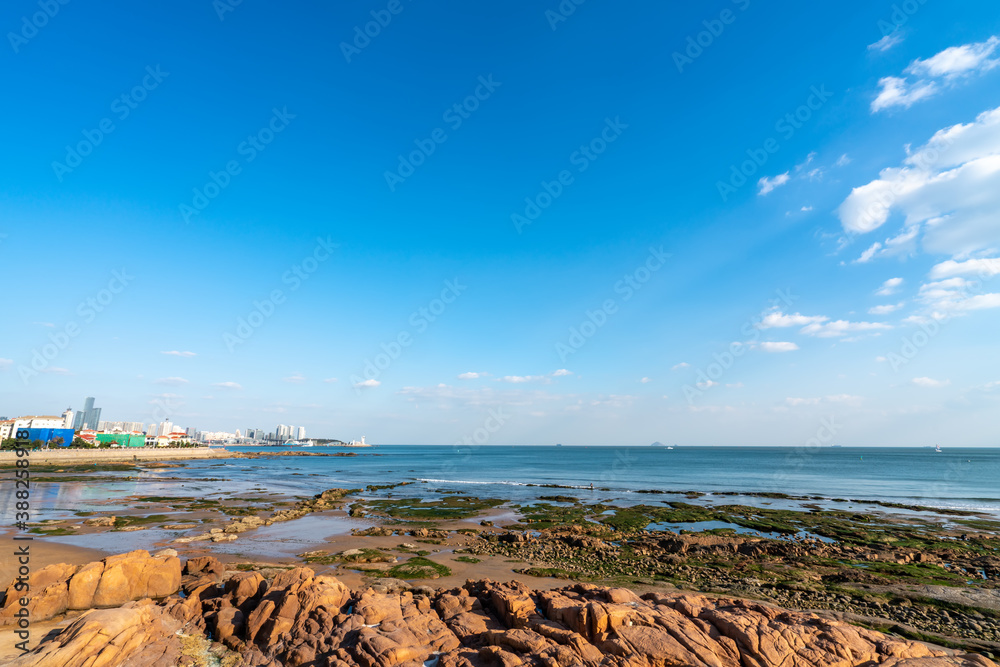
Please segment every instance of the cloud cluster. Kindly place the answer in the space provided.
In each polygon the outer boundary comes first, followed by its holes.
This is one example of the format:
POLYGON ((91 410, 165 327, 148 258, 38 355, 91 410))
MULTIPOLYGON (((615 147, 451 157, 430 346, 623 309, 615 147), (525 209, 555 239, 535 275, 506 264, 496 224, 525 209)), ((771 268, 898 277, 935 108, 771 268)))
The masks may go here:
POLYGON ((966 257, 973 252, 994 250, 1000 238, 1000 216, 995 215, 1000 208, 1000 107, 981 113, 972 123, 955 125, 938 131, 926 144, 909 153, 900 166, 884 169, 876 180, 855 188, 839 207, 838 213, 843 229, 850 235, 862 235, 875 231, 887 223, 894 212, 901 214, 904 227, 894 235, 868 249, 862 257, 862 261, 915 248, 919 234, 924 250, 934 253, 966 257))
MULTIPOLYGON (((963 45, 948 48, 925 60, 915 60, 905 69, 903 77, 888 76, 879 80, 880 92, 870 105, 873 113, 896 107, 908 108, 917 102, 931 97, 969 77, 986 72, 1000 64, 1000 60, 991 57, 1000 45, 999 37, 993 36, 984 42, 963 45)), ((895 44, 888 37, 868 47, 884 51, 895 44)))
POLYGON ((808 316, 798 313, 786 314, 775 308, 767 313, 757 325, 759 329, 781 328, 788 327, 801 327, 800 334, 821 338, 844 337, 852 334, 875 333, 891 329, 891 325, 873 322, 853 322, 845 320, 832 320, 826 316, 808 316))

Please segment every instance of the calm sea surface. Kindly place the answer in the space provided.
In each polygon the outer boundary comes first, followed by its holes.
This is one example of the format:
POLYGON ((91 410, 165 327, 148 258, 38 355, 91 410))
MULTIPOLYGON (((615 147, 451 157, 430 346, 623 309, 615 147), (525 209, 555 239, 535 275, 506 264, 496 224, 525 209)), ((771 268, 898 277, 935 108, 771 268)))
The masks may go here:
MULTIPOLYGON (((655 447, 469 447, 397 445, 348 450, 313 446, 304 452, 353 451, 355 457, 281 457, 250 460, 188 462, 183 467, 152 470, 136 480, 88 485, 41 485, 35 498, 52 510, 74 509, 66 505, 133 494, 203 495, 248 490, 304 495, 335 487, 355 488, 409 481, 415 484, 383 493, 411 496, 434 496, 445 490, 525 502, 543 495, 573 495, 588 501, 635 503, 679 499, 650 496, 639 491, 737 493, 779 492, 793 495, 816 496, 828 501, 862 499, 982 511, 1000 515, 1000 449, 954 448, 938 453, 928 448, 826 448, 811 450, 789 448, 655 447), (186 478, 179 483, 158 484, 158 478, 186 478), (553 490, 534 485, 556 485, 575 488, 553 490)), ((760 499, 708 496, 698 502, 758 504, 760 499)), ((267 451, 271 448, 232 448, 241 451, 267 451)), ((771 507, 782 502, 765 499, 771 507)))
MULTIPOLYGON (((777 509, 801 509, 803 501, 740 494, 777 493, 810 497, 808 505, 856 511, 904 512, 908 510, 869 505, 876 501, 978 511, 1000 519, 1000 449, 948 449, 936 454, 932 449, 868 448, 825 448, 811 451, 783 448, 520 447, 382 446, 351 450, 357 457, 278 457, 247 460, 190 461, 178 467, 152 469, 142 473, 100 473, 101 478, 82 483, 35 483, 31 496, 32 520, 80 518, 74 512, 89 511, 108 515, 135 505, 135 495, 211 498, 235 497, 265 498, 271 494, 308 496, 333 487, 356 488, 410 481, 409 486, 361 492, 365 497, 434 498, 451 491, 530 504, 541 496, 574 496, 585 502, 624 505, 681 501, 704 505, 740 504, 777 509), (676 495, 691 491, 705 493, 699 497, 676 495)), ((239 555, 285 557, 321 546, 325 538, 372 525, 370 520, 316 515, 250 532, 237 542, 212 545, 213 550, 239 555)), ((184 532, 151 529, 134 532, 109 532, 83 535, 47 536, 47 541, 99 548, 111 552, 163 547, 184 532)), ((14 493, 0 494, 0 511, 13 518, 14 493)), ((512 508, 495 520, 514 521, 517 517, 512 508)), ((313 447, 304 452, 332 452, 344 449, 313 447)), ((268 448, 235 448, 260 453, 268 448)))

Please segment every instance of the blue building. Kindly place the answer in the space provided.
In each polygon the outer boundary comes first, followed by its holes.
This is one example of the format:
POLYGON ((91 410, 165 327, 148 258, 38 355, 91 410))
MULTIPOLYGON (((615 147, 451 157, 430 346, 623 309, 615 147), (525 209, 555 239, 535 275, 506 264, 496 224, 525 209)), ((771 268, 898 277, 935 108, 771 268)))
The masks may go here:
MULTIPOLYGON (((74 436, 74 429, 52 428, 30 428, 28 429, 18 429, 18 435, 27 430, 28 436, 26 439, 29 443, 39 440, 48 446, 57 438, 63 438, 58 446, 68 446, 72 443, 74 436)), ((17 438, 21 440, 26 438, 17 438)))

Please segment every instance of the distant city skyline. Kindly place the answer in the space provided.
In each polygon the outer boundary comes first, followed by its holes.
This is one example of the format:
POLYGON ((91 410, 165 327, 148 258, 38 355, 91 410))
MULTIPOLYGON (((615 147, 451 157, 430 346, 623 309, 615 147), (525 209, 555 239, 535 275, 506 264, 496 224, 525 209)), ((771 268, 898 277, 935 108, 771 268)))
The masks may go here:
POLYGON ((98 411, 90 419, 173 424, 224 433, 295 424, 311 436, 405 444, 563 444, 802 445, 817 439, 840 445, 999 446, 1000 368, 1000 15, 991 1, 904 4, 892 0, 786 5, 724 0, 717 5, 584 3, 553 20, 557 4, 411 4, 362 49, 352 41, 372 9, 350 4, 238 4, 221 19, 207 2, 131 8, 93 4, 63 10, 28 39, 17 33, 34 4, 5 4, 0 19, 16 37, 0 80, 25 101, 4 111, 13 128, 0 169, 0 228, 9 315, 0 338, 0 412, 10 415, 98 411))

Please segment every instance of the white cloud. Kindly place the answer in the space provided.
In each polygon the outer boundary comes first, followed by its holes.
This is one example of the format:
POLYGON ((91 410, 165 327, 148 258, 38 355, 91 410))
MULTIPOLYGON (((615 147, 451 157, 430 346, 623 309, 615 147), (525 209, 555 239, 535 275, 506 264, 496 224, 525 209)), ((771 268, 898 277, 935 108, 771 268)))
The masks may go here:
POLYGON ((952 47, 948 48, 925 60, 915 60, 904 70, 905 78, 890 76, 879 79, 880 91, 870 106, 873 113, 896 107, 908 108, 918 101, 931 97, 946 88, 957 85, 961 80, 993 69, 1000 61, 989 58, 1000 45, 1000 39, 994 36, 983 42, 952 47), (909 81, 909 76, 915 77, 914 81, 909 81))
POLYGON ((171 351, 162 351, 161 354, 173 356, 184 357, 188 358, 196 356, 196 353, 189 351, 180 351, 175 350, 171 351))
POLYGON ((867 49, 870 51, 886 52, 903 41, 903 38, 900 32, 893 32, 883 37, 875 43, 868 45, 867 49))
POLYGON ((644 377, 639 381, 644 384, 652 382, 652 379, 648 377, 644 377))
POLYGON ((911 380, 911 383, 916 386, 926 388, 937 388, 949 385, 951 380, 946 380, 942 381, 930 378, 931 377, 919 377, 911 380))
POLYGON ((291 376, 283 378, 283 381, 287 383, 297 384, 301 384, 305 382, 306 378, 300 373, 296 373, 291 376))
POLYGON ((368 379, 363 381, 355 383, 354 388, 362 389, 367 388, 375 388, 380 386, 381 382, 375 379, 368 379))
POLYGON ((48 328, 53 328, 56 326, 54 323, 46 322, 33 322, 33 324, 41 326, 48 328))
POLYGON ((801 330, 803 334, 822 338, 835 337, 841 337, 849 334, 878 332, 893 329, 890 325, 882 323, 864 322, 852 322, 844 320, 837 320, 837 321, 809 324, 801 330))
POLYGON ((863 399, 859 396, 844 394, 834 395, 826 396, 825 400, 832 403, 839 403, 853 405, 860 405, 863 399))
POLYGON ((766 352, 775 353, 795 351, 800 349, 798 345, 792 342, 760 342, 760 348, 766 352))
POLYGON ((824 322, 830 318, 823 316, 805 316, 798 313, 789 315, 781 312, 780 310, 774 309, 767 313, 757 326, 760 329, 777 328, 797 326, 802 326, 810 324, 824 322))
POLYGON ((883 169, 876 180, 855 188, 839 207, 838 212, 843 229, 849 234, 864 234, 876 230, 888 222, 893 212, 899 212, 904 226, 891 240, 899 248, 916 246, 918 233, 924 252, 968 257, 972 253, 994 249, 1000 236, 1000 217, 995 214, 1000 208, 1000 107, 981 113, 972 123, 956 125, 939 131, 924 145, 909 153, 900 166, 883 169))
POLYGON ((812 206, 802 206, 800 210, 802 212, 810 212, 814 210, 812 206))
POLYGON ((938 92, 938 86, 935 82, 919 81, 910 85, 905 78, 889 76, 879 80, 880 92, 870 105, 873 113, 897 106, 908 108, 918 101, 928 98, 938 92))
POLYGON ((785 400, 787 405, 795 407, 805 405, 817 405, 821 402, 819 398, 794 398, 790 397, 785 400))
POLYGON ((323 380, 324 383, 334 383, 338 381, 338 378, 332 377, 333 378, 328 378, 323 380))
POLYGON ((885 315, 896 311, 903 307, 905 302, 901 302, 896 304, 889 304, 874 306, 868 310, 868 314, 879 315, 885 315))
POLYGON ((213 386, 225 389, 240 390, 242 389, 242 386, 238 383, 230 381, 223 382, 215 383, 211 386, 213 386))
POLYGON ((703 390, 708 389, 715 386, 718 386, 719 383, 710 380, 700 382, 696 383, 696 387, 703 390))
POLYGON ((822 337, 839 337, 854 333, 871 333, 891 329, 890 325, 881 323, 861 322, 851 322, 844 320, 831 321, 828 316, 808 316, 797 313, 791 315, 782 313, 780 310, 774 309, 764 316, 761 322, 757 324, 757 328, 762 329, 801 326, 800 333, 811 336, 822 337))
POLYGON ((875 358, 875 362, 883 363, 887 361, 887 357, 883 356, 879 356, 875 358))
POLYGON ((0 370, 4 370, 10 367, 14 363, 12 359, 0 358, 0 370))
MULTIPOLYGON (((157 404, 163 400, 169 400, 180 399, 184 397, 178 394, 170 393, 162 393, 154 395, 152 400, 148 402, 152 404, 157 404)), ((176 405, 171 407, 177 407, 176 405)))
POLYGON ((73 375, 73 373, 66 368, 58 367, 48 367, 40 372, 58 375, 73 375))
POLYGON ((846 153, 840 156, 835 164, 838 167, 842 167, 847 165, 851 163, 851 158, 846 153))
POLYGON ((939 53, 925 60, 915 60, 905 71, 910 74, 923 75, 938 78, 950 78, 988 71, 998 65, 1000 61, 990 58, 1000 44, 998 37, 993 36, 984 42, 970 44, 947 48, 939 53))
POLYGON ((573 375, 573 372, 566 369, 560 369, 555 371, 551 375, 554 377, 561 377, 573 375))
POLYGON ((155 381, 156 384, 165 385, 174 385, 174 386, 186 384, 190 382, 184 378, 180 377, 168 377, 164 378, 161 378, 155 381))
POLYGON ((458 379, 467 380, 477 379, 485 377, 489 375, 488 373, 472 372, 466 372, 458 375, 457 377, 458 379))
POLYGON ((932 280, 964 275, 977 275, 985 278, 1000 275, 1000 258, 981 258, 962 261, 948 260, 934 266, 929 275, 932 280))
POLYGON ((848 394, 842 394, 838 395, 831 395, 820 398, 800 398, 790 397, 785 400, 786 405, 793 407, 808 406, 815 406, 824 403, 828 403, 845 404, 855 406, 859 406, 863 401, 862 397, 848 394))
POLYGON ((858 263, 865 263, 869 262, 876 253, 882 248, 882 244, 879 242, 875 242, 874 244, 864 251, 856 261, 858 263))
MULTIPOLYGON (((944 280, 923 284, 917 297, 931 309, 931 318, 936 319, 941 319, 947 316, 961 315, 969 311, 995 308, 1000 307, 1000 294, 995 293, 975 294, 971 293, 978 285, 959 277, 952 277, 944 280)), ((918 318, 915 322, 923 321, 918 318)))
POLYGON ((691 367, 690 366, 690 364, 686 362, 681 362, 673 366, 671 370, 677 371, 680 370, 691 367))
POLYGON ((903 283, 905 279, 898 277, 892 278, 885 281, 875 293, 876 295, 883 296, 888 296, 896 293, 898 289, 903 283))
POLYGON ((758 192, 759 196, 765 196, 775 189, 788 183, 790 179, 789 171, 774 177, 773 178, 763 177, 758 181, 759 190, 758 192))
POLYGON ((990 293, 986 294, 978 295, 969 298, 959 304, 959 309, 964 311, 1000 308, 1000 293, 990 293))
POLYGON ((507 383, 518 384, 534 382, 547 382, 550 380, 545 376, 504 376, 496 379, 496 381, 507 383))

